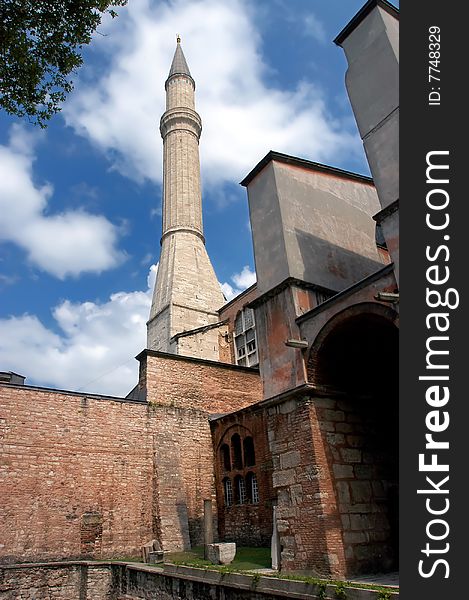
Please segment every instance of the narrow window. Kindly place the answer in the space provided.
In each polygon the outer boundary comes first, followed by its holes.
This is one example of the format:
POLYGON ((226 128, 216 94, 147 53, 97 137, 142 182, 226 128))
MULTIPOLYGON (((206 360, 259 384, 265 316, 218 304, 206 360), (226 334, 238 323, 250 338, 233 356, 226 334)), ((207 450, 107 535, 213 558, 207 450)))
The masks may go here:
POLYGON ((253 439, 251 436, 245 438, 243 442, 244 450, 244 460, 246 466, 255 466, 255 455, 253 439))
POLYGON ((241 441, 239 434, 234 434, 231 438, 232 453, 233 461, 233 465, 234 469, 238 469, 238 470, 243 468, 242 456, 241 441))
POLYGON ((233 503, 233 494, 232 483, 230 479, 226 477, 223 481, 224 489, 225 505, 230 507, 233 503))
POLYGON ((257 478, 255 474, 250 471, 246 476, 246 493, 248 502, 255 504, 259 504, 259 494, 258 487, 257 478))
POLYGON ((250 484, 252 503, 254 504, 258 504, 259 502, 259 495, 257 479, 256 475, 252 472, 250 479, 250 484))
POLYGON ((239 504, 246 504, 247 502, 247 498, 245 481, 243 477, 239 476, 238 475, 235 479, 236 491, 237 492, 236 497, 236 503, 239 504))
POLYGON ((229 446, 227 444, 223 444, 220 449, 220 453, 221 463, 224 470, 225 471, 231 471, 231 467, 230 452, 229 446))

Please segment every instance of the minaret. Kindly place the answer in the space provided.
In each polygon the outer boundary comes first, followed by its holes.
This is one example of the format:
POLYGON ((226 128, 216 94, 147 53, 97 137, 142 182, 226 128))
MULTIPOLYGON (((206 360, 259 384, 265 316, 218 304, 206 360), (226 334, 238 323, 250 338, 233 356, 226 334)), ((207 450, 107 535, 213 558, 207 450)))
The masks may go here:
POLYGON ((201 118, 195 110, 195 85, 183 53, 178 35, 176 49, 168 77, 165 83, 166 95, 166 110, 160 121, 160 129, 163 140, 163 224, 160 259, 150 316, 147 326, 147 347, 151 349, 207 359, 218 360, 218 331, 210 327, 194 334, 177 335, 199 328, 205 328, 218 322, 218 310, 225 302, 220 286, 207 253, 203 234, 200 177, 199 140, 202 128, 201 118))

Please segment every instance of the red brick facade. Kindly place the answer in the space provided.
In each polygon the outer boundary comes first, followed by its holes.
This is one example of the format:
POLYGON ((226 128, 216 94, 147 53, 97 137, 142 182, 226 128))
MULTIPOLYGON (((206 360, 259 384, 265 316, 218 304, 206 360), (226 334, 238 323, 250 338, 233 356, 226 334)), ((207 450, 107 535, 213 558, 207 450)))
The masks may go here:
POLYGON ((218 521, 220 538, 227 542, 233 541, 242 546, 269 546, 272 533, 272 511, 273 503, 272 478, 272 461, 268 444, 265 412, 257 407, 252 407, 220 418, 211 422, 213 441, 218 511, 218 521), (242 477, 246 491, 245 498, 240 498, 239 481, 242 477), (231 502, 227 495, 226 485, 231 487, 232 493, 231 502), (239 456, 237 458, 236 436, 240 439, 239 456), (255 482, 253 492, 253 477, 255 477, 255 482), (252 449, 249 446, 252 439, 252 449))
POLYGON ((176 358, 149 354, 141 359, 144 366, 140 383, 147 389, 148 403, 63 392, 24 386, 0 385, 0 394, 3 437, 0 497, 3 536, 0 556, 2 561, 14 561, 63 558, 140 556, 142 544, 158 537, 165 550, 187 547, 191 544, 200 544, 204 498, 215 498, 212 443, 208 418, 210 413, 225 412, 256 402, 260 397, 260 377, 255 371, 198 360, 176 358))

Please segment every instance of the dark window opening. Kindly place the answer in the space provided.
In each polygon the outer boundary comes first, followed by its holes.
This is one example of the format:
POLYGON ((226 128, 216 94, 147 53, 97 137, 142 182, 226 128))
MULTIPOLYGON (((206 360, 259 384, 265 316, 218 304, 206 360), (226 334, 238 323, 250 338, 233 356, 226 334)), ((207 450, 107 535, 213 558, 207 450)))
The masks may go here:
POLYGON ((227 444, 223 444, 220 449, 221 463, 225 471, 231 471, 231 467, 230 450, 228 445, 227 444))
POLYGON ((236 476, 234 481, 235 487, 235 504, 246 504, 248 500, 246 490, 246 486, 244 478, 240 476, 236 476))
POLYGON ((244 450, 244 458, 246 466, 255 466, 255 455, 253 439, 252 437, 246 437, 243 442, 244 450))
POLYGON ((239 434, 234 434, 231 438, 232 455, 233 459, 233 465, 234 469, 242 469, 243 467, 242 455, 241 440, 239 434))

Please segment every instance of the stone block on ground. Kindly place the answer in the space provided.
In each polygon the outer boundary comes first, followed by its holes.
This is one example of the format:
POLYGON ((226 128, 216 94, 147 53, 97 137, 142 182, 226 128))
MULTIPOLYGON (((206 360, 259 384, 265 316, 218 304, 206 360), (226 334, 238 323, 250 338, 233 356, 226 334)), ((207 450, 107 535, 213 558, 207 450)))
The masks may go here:
POLYGON ((208 560, 214 564, 230 564, 233 560, 236 554, 236 543, 214 543, 212 544, 207 544, 207 556, 208 560))

